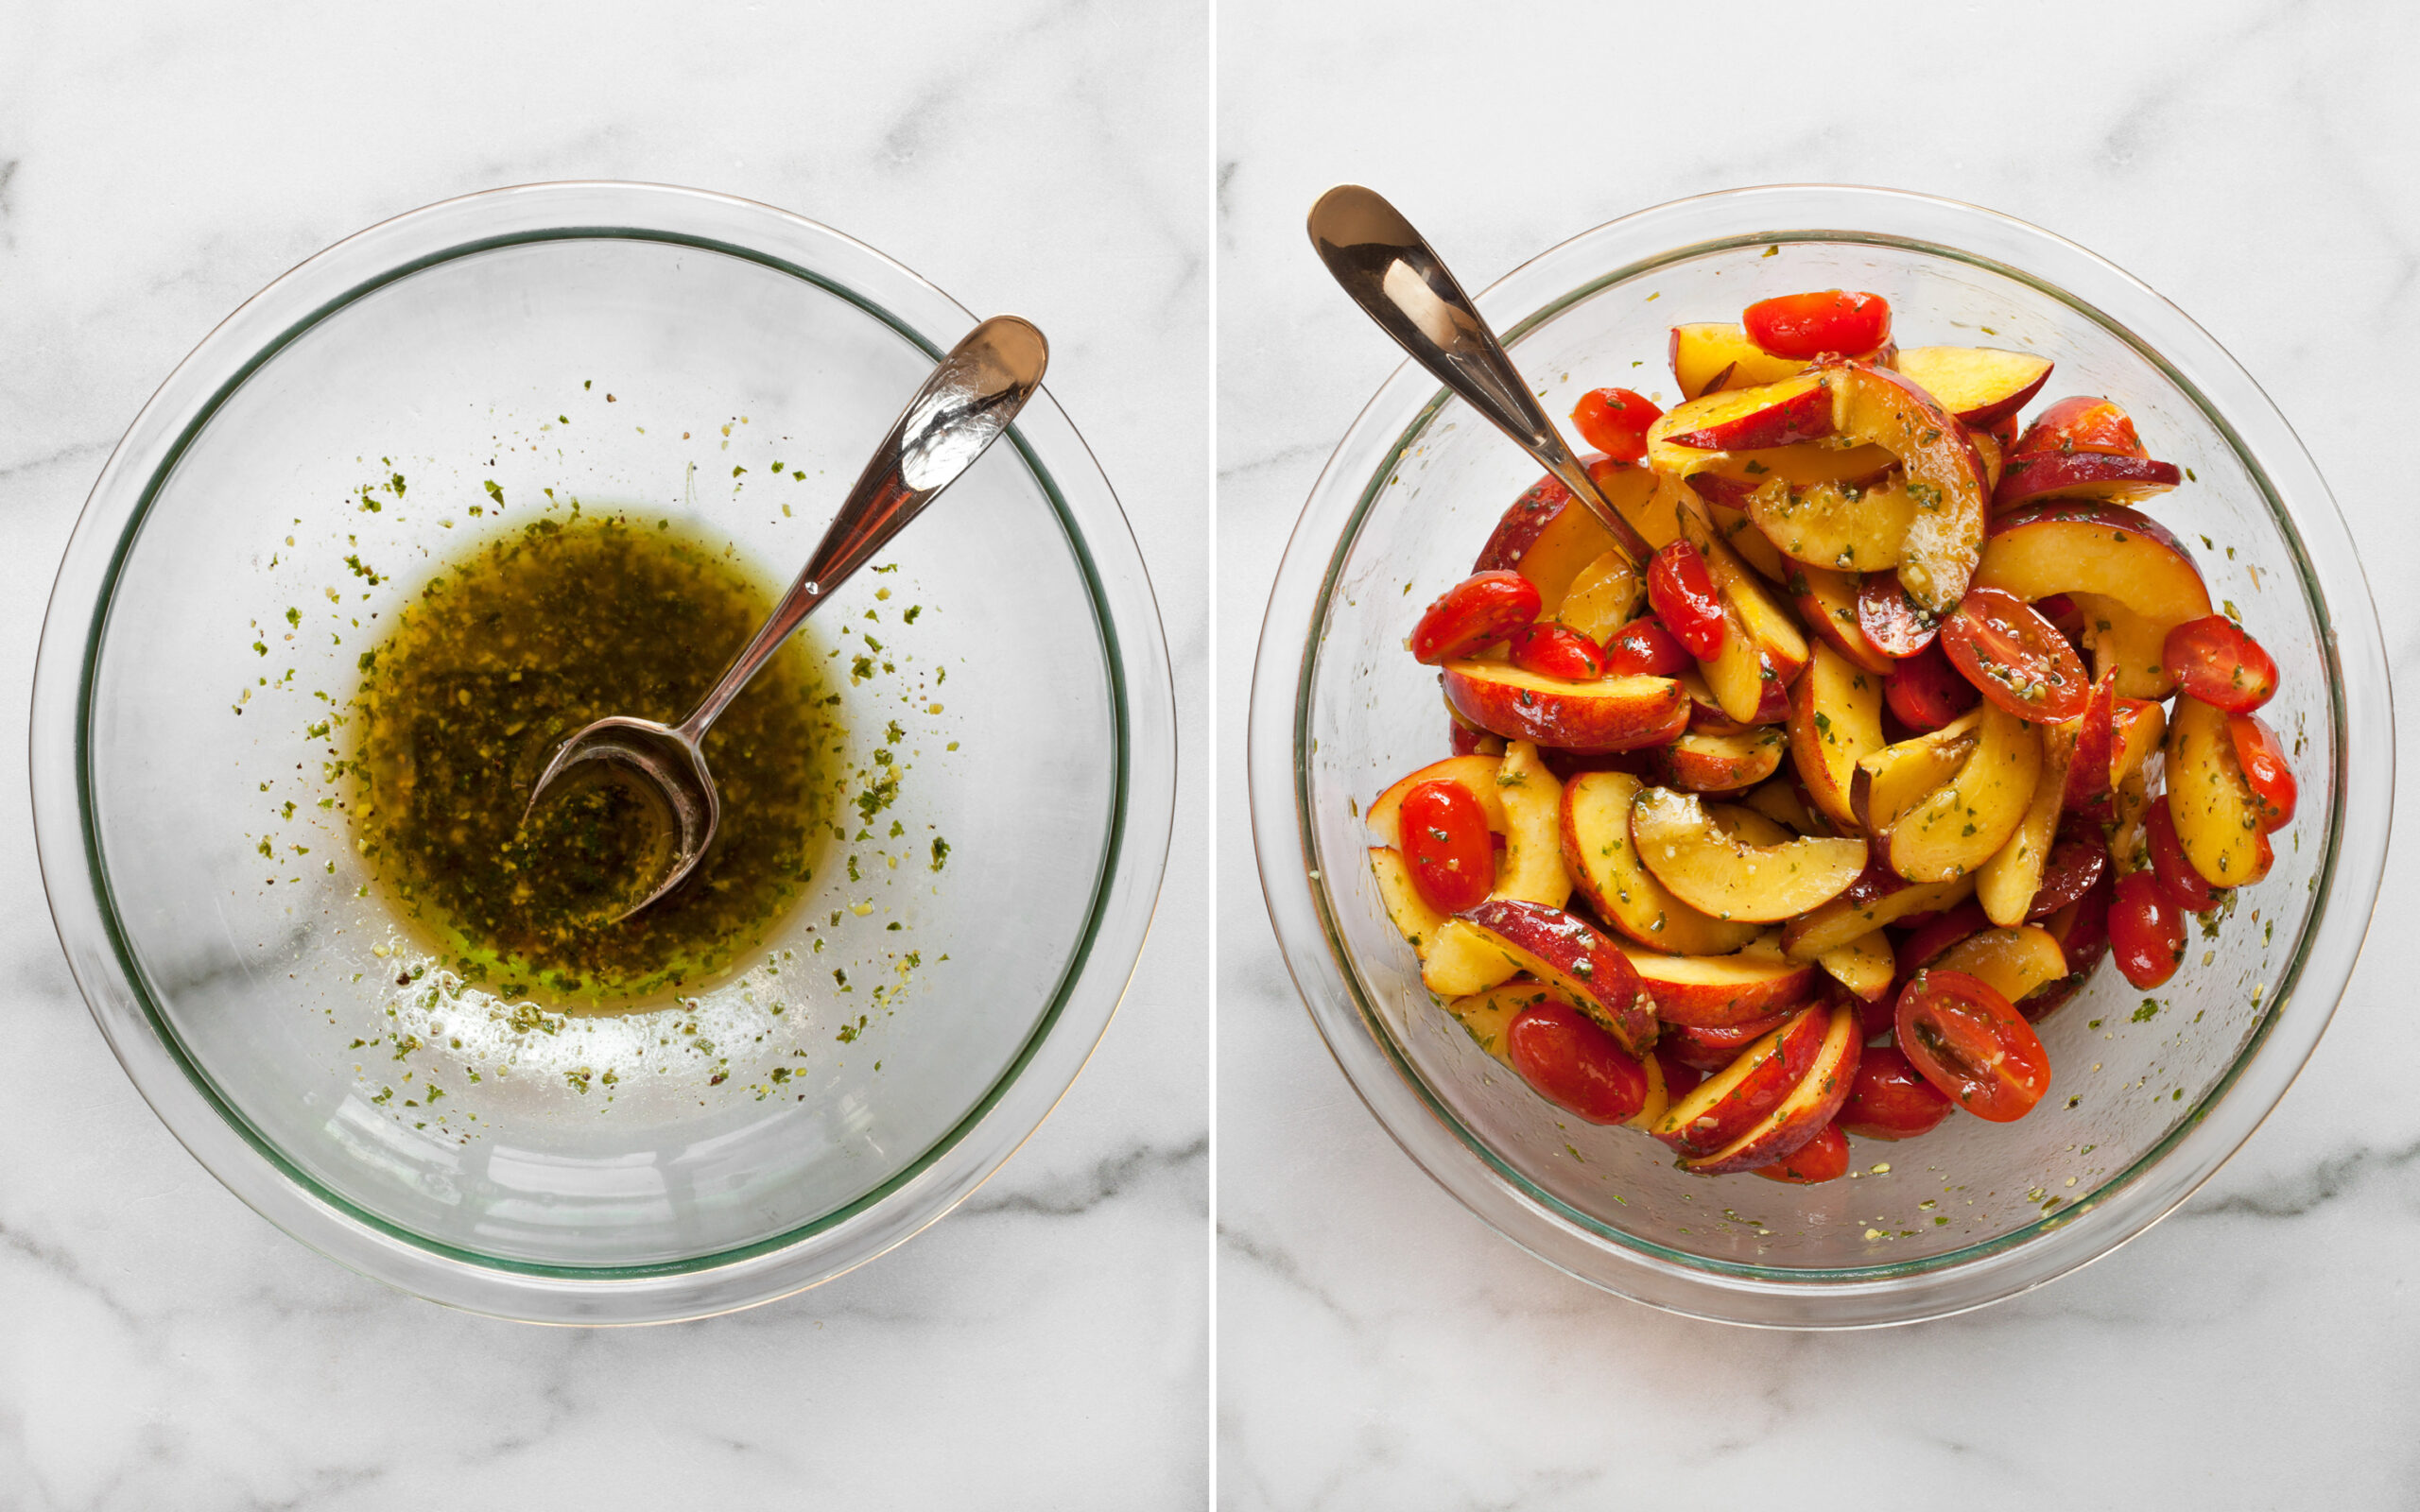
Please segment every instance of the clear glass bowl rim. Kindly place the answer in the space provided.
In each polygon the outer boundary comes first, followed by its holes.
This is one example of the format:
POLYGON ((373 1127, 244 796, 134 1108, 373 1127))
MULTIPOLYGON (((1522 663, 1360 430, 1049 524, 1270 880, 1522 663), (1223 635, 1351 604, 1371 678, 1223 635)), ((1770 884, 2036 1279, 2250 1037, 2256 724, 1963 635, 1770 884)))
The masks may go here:
POLYGON ((118 571, 160 487, 219 404, 287 343, 354 300, 419 270, 498 248, 558 240, 615 239, 666 242, 734 256, 802 280, 859 308, 936 358, 977 318, 903 265, 826 226, 755 201, 676 185, 570 180, 493 189, 424 206, 359 232, 296 266, 232 313, 170 373, 130 426, 92 489, 56 577, 37 659, 28 748, 37 848, 55 925, 90 1010, 137 1090, 187 1149, 237 1196, 295 1238, 361 1273, 449 1306, 532 1322, 651 1322, 700 1316, 771 1300, 830 1279, 912 1237, 972 1193, 1038 1127, 1087 1061, 1120 1001, 1155 907, 1172 830, 1175 780, 1175 698, 1158 611, 1132 529, 1091 452, 1046 388, 1034 397, 1008 438, 1051 503, 1091 592, 1117 730, 1115 799, 1090 917, 1053 997, 1020 1052, 953 1128, 879 1187, 833 1212, 752 1245, 656 1265, 579 1268, 509 1262, 440 1243, 387 1223, 305 1177, 224 1103, 181 1048, 130 965, 113 918, 88 797, 87 699, 118 571))
POLYGON ((1287 966, 1320 1033, 1358 1095, 1415 1162, 1504 1236, 1577 1279, 1671 1312, 1720 1321, 1783 1328, 1872 1327, 1951 1314, 2039 1286, 2112 1250, 2181 1205, 2257 1127, 2308 1058, 2342 994, 2369 927, 2383 870, 2393 802, 2394 726, 2384 648, 2373 600, 2343 519, 2311 459, 2272 401, 2207 333, 2147 285, 2078 245, 2020 220, 1956 200, 1863 185, 1786 184, 1724 190, 1656 205, 1582 232, 1517 267, 1476 296, 1481 311, 1511 346, 1537 324, 1606 286, 1707 251, 1783 241, 1861 242, 1960 261, 2023 283, 2067 304, 2163 370, 2223 436, 2260 488, 2323 629, 2322 653, 2331 670, 2337 760, 2323 879, 2277 994, 2236 1061, 2165 1141, 2059 1214, 1926 1262, 1827 1270, 1769 1268, 1702 1260, 1603 1227, 1534 1187, 1466 1129, 1412 1072, 1355 970, 1328 903, 1309 804, 1308 698, 1334 582, 1387 476, 1448 397, 1409 361, 1396 368, 1342 438, 1305 505, 1271 591, 1256 658, 1247 749, 1253 835, 1264 895, 1287 966), (2380 820, 2347 831, 2342 816, 2356 809, 2380 820))

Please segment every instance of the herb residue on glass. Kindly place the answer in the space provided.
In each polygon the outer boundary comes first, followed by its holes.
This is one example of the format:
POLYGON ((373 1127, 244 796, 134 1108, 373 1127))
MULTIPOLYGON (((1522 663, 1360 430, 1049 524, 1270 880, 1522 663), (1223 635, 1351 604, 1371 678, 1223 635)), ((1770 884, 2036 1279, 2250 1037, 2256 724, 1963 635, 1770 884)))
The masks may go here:
POLYGON ((616 918, 653 886, 669 853, 669 819, 651 796, 599 763, 522 822, 534 780, 557 743, 598 716, 622 713, 670 722, 686 713, 769 610, 770 597, 714 549, 665 524, 579 514, 542 520, 493 541, 429 580, 362 665, 353 753, 354 845, 404 916, 420 925, 462 980, 511 996, 540 989, 598 1008, 699 988, 753 949, 800 895, 832 830, 829 774, 819 772, 820 708, 838 700, 819 682, 802 635, 758 675, 704 742, 724 809, 717 837, 688 884, 637 916, 616 918))

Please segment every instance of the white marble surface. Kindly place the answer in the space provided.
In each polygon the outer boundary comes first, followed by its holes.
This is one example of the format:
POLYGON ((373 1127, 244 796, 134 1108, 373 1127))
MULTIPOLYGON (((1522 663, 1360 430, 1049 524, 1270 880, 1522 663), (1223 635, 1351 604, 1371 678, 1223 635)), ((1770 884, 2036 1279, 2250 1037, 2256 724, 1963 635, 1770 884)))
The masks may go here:
POLYGON ((966 1207, 895 1254, 805 1296, 706 1324, 616 1332, 540 1330, 453 1314, 359 1279, 285 1239, 223 1191, 159 1126, 113 1063, 67 975, 44 912, 23 799, 0 815, 0 1508, 933 1506, 1198 1506, 1207 1479, 1204 737, 1206 651, 1205 13, 1201 4, 863 6, 469 4, 357 9, 264 4, 0 7, 0 788, 22 794, 26 684, 52 570, 94 474, 155 383, 228 310, 298 260, 364 225, 440 198, 519 180, 603 176, 698 184, 798 210, 877 245, 977 310, 1018 309, 1053 335, 1052 387, 1119 489, 1156 576, 1184 714, 1184 779, 1167 894, 1133 991, 1086 1074, 1041 1133, 966 1207))
POLYGON ((1475 288, 1568 234, 1630 210, 1703 189, 1801 179, 1899 185, 1988 204, 2069 235, 2140 276, 2200 318, 2270 390, 2328 475, 2360 545, 2399 673, 2420 633, 2413 480, 2390 457, 2413 385, 2402 353, 2420 344, 2420 132, 2407 105, 2420 19, 2397 6, 1867 4, 1502 8, 1517 24, 1427 0, 1223 0, 1219 69, 1219 1500, 1230 1508, 1763 1505, 2410 1506, 2419 1502, 2420 1097, 2414 1096, 2403 914, 2420 902, 2411 847, 2391 863, 2377 932, 2328 1038, 2272 1121, 2184 1211, 2115 1255, 2042 1291, 1956 1321, 1848 1336, 1764 1333, 1677 1319, 1594 1291, 1513 1250, 1423 1176, 1374 1124, 1324 1051, 1280 966, 1257 896, 1237 751, 1259 609, 1287 532, 1326 454, 1397 355, 1328 284, 1302 239, 1302 214, 1329 182, 1357 180, 1392 194, 1475 288))

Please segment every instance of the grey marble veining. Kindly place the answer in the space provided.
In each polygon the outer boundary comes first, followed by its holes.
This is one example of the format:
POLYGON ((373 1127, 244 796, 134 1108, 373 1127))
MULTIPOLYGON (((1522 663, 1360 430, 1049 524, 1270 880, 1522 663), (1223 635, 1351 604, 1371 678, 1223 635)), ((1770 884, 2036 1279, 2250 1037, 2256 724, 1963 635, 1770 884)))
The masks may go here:
MULTIPOLYGON (((1240 764, 1220 768, 1219 1470, 1222 1504, 1246 1509, 1657 1505, 2265 1506, 2410 1506, 2419 1500, 2420 1101, 2411 1065, 2404 915, 2420 902, 2409 844, 2391 858, 2377 930, 2327 1039, 2270 1122, 2183 1211, 2089 1268, 2016 1300, 1930 1326, 1844 1335, 1768 1334, 1674 1318, 1571 1281, 1501 1241, 1422 1174, 1378 1127, 1330 1060, 1274 954, 1252 859, 1240 764)), ((1304 7, 1235 0, 1223 5, 1219 134, 1220 736, 1238 743, 1265 588, 1319 467, 1398 355, 1332 288, 1303 240, 1302 215, 1328 183, 1359 180, 1393 196, 1474 288, 1589 225, 1682 195, 1759 181, 1832 180, 1895 185, 1983 203, 2070 236, 2144 279, 2203 322, 2271 392, 2320 462, 2359 541, 2399 679, 2420 644, 2415 482, 2397 458, 2420 325, 2420 132, 2405 106, 2420 22, 2393 5, 1639 7, 1535 6, 1500 13, 1420 0, 1304 7)))
POLYGON ((1203 752, 1208 618, 1199 564, 1206 519, 1205 13, 1199 4, 1014 3, 990 6, 441 5, 337 12, 268 5, 0 6, 0 665, 15 670, 0 740, 0 785, 23 795, 26 689, 52 571, 94 474, 151 388, 219 318, 298 260, 373 221, 449 195, 537 179, 607 176, 700 185, 790 208, 873 243, 977 309, 1027 314, 1053 336, 1052 387, 1117 486, 1154 575, 1180 692, 1184 783, 1159 919, 1126 1004, 1089 1068, 1045 1128, 961 1210, 893 1254, 800 1297, 710 1322, 640 1331, 542 1331, 451 1314, 354 1276, 287 1240, 224 1193, 159 1126, 112 1061, 68 978, 43 907, 23 798, 0 813, 0 1508, 34 1509, 782 1505, 1198 1506, 1206 1478, 1203 752))

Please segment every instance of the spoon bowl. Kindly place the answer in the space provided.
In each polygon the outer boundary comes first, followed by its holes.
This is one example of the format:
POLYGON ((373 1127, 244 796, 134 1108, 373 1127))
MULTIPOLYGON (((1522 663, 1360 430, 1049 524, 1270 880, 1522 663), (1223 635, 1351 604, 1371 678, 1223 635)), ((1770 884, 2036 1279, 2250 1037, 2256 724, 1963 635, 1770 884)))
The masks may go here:
POLYGON ((558 747, 533 786, 523 825, 566 771, 588 762, 610 762, 640 781, 672 817, 669 869, 640 901, 615 917, 625 920, 673 892, 691 875, 714 840, 721 806, 701 743, 715 720, 813 610, 972 465, 1009 426, 1038 387, 1047 365, 1047 343, 1037 327, 1016 316, 983 320, 942 358, 879 445, 798 578, 700 704, 677 727, 626 715, 606 715, 577 731, 558 747))

